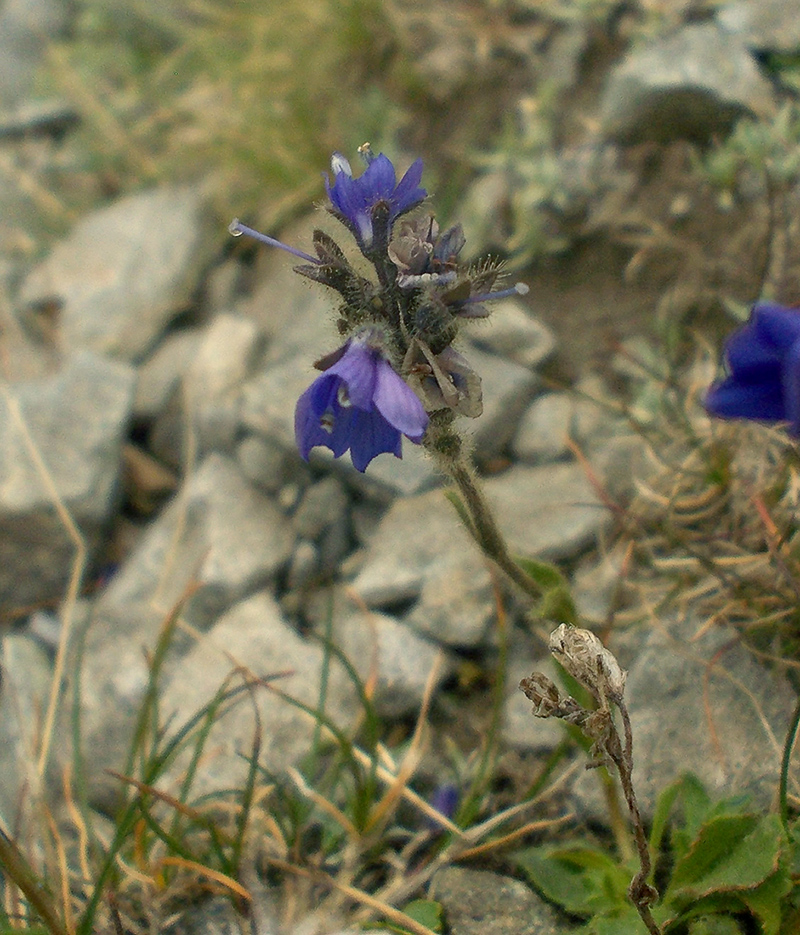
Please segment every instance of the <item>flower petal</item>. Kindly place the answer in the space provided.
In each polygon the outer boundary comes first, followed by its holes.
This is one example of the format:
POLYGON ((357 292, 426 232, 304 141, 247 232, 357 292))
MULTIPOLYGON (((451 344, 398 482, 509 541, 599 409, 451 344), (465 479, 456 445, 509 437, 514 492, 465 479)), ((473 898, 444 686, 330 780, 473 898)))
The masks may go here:
POLYGON ((367 411, 355 409, 353 413, 351 432, 351 456, 354 467, 363 473, 371 460, 379 454, 386 452, 394 454, 398 458, 402 458, 402 442, 400 432, 389 424, 377 410, 367 411))
POLYGON ((800 310, 777 305, 764 303, 754 306, 751 315, 751 321, 758 336, 767 343, 781 350, 788 349, 800 338, 800 310))
POLYGON ((388 361, 381 358, 377 361, 375 390, 373 397, 376 408, 389 423, 416 443, 420 442, 429 420, 422 404, 416 394, 392 368, 388 361))
POLYGON ((354 338, 341 358, 326 371, 326 375, 333 374, 345 383, 349 400, 352 405, 365 411, 372 408, 376 382, 377 353, 361 339, 354 338))
POLYGON ((773 371, 780 366, 781 354, 774 344, 765 340, 751 322, 730 337, 726 344, 726 359, 732 373, 746 378, 752 374, 755 378, 760 373, 773 371))
POLYGON ((706 396, 705 405, 710 414, 722 418, 741 418, 762 421, 784 421, 787 417, 779 375, 777 371, 771 378, 758 382, 746 382, 730 377, 711 387, 706 396))
POLYGON ((790 424, 789 433, 796 436, 800 435, 800 338, 798 338, 786 354, 783 364, 782 377, 783 399, 785 411, 785 417, 790 424))
POLYGON ((389 199, 394 191, 396 177, 393 164, 385 155, 381 153, 371 161, 362 175, 357 181, 359 185, 364 205, 371 205, 382 199, 389 199))
POLYGON ((391 198, 393 208, 391 218, 395 219, 398 215, 406 212, 424 200, 427 195, 427 191, 418 186, 421 180, 423 169, 422 159, 417 159, 409 168, 395 188, 391 198))
POLYGON ((311 449, 317 446, 327 447, 333 452, 335 457, 341 456, 350 446, 353 416, 352 409, 343 407, 338 403, 338 396, 341 379, 326 372, 318 378, 298 399, 295 412, 295 435, 299 453, 304 460, 308 460, 311 449))

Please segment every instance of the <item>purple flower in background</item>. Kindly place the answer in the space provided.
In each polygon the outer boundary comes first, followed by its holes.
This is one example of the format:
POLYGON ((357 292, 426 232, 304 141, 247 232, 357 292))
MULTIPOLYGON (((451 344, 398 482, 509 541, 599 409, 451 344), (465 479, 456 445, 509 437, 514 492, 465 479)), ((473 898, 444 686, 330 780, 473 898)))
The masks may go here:
POLYGON ((417 395, 394 370, 375 342, 372 332, 362 332, 325 360, 325 371, 298 400, 295 413, 295 434, 301 456, 307 461, 311 449, 316 446, 328 447, 337 458, 350 448, 352 461, 357 470, 364 472, 370 461, 380 453, 389 452, 402 458, 401 435, 406 435, 412 442, 419 443, 427 427, 428 417, 417 395))
POLYGON ((354 179, 349 162, 340 153, 335 153, 331 161, 334 180, 333 186, 326 175, 326 190, 336 213, 350 226, 360 245, 368 248, 374 240, 373 219, 373 209, 383 202, 388 213, 388 226, 383 239, 388 241, 389 231, 396 218, 422 202, 428 193, 419 186, 423 169, 422 159, 417 159, 397 184, 394 166, 384 154, 374 156, 368 148, 362 148, 362 153, 369 163, 360 177, 354 179))
POLYGON ((788 422, 791 435, 800 435, 800 310, 763 302, 753 307, 749 321, 729 338, 726 347, 726 358, 730 375, 711 387, 705 399, 706 410, 712 415, 723 418, 739 418, 770 422, 788 422))
MULTIPOLYGON (((438 787, 434 792, 430 800, 430 803, 434 809, 446 818, 451 819, 454 817, 460 796, 458 787, 451 783, 447 783, 438 787)), ((444 830, 444 825, 431 816, 429 816, 426 823, 430 831, 439 831, 444 830)))

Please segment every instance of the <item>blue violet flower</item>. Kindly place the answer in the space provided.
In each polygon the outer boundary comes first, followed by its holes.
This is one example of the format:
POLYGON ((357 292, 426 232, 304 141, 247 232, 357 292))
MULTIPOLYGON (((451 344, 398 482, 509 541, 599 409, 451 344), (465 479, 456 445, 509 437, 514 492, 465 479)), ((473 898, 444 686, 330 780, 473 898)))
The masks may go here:
POLYGON ((749 321, 728 339, 725 352, 730 375, 711 387, 705 399, 705 407, 711 415, 723 418, 738 418, 770 422, 786 422, 791 435, 800 436, 800 310, 769 303, 760 303, 753 307, 749 321))
POLYGON ((427 195, 427 191, 419 186, 423 169, 422 159, 416 159, 397 184, 393 163, 383 154, 375 156, 367 144, 359 149, 368 166, 359 178, 354 178, 348 159, 336 152, 331 161, 334 183, 325 177, 326 190, 335 212, 352 230, 360 246, 369 248, 375 239, 376 207, 383 204, 385 210, 381 214, 385 228, 380 239, 385 243, 394 222, 398 217, 420 204, 427 195))
POLYGON ((428 416, 416 394, 395 371, 381 350, 374 332, 366 331, 353 337, 320 364, 326 370, 299 398, 295 413, 295 431, 298 448, 302 457, 307 461, 311 450, 315 446, 328 447, 337 458, 349 449, 355 468, 363 473, 372 459, 381 453, 388 452, 402 458, 401 435, 405 435, 414 443, 420 443, 428 423, 428 416))

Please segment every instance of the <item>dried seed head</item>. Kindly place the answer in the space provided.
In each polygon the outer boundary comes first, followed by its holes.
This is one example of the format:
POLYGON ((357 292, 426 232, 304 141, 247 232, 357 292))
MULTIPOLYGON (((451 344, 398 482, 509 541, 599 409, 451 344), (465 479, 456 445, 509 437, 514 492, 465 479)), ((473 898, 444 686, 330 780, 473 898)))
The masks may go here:
POLYGON ((601 704, 608 698, 615 702, 622 701, 626 676, 614 656, 591 631, 563 624, 551 633, 549 644, 550 651, 570 674, 590 690, 595 697, 601 704))
POLYGON ((547 677, 539 672, 533 672, 530 676, 521 680, 519 687, 528 698, 532 701, 534 706, 532 712, 534 716, 542 718, 554 717, 563 720, 568 723, 581 727, 592 712, 585 709, 571 696, 561 694, 557 686, 547 677))
POLYGON ((561 707, 561 697, 558 688, 551 680, 541 673, 533 672, 530 676, 522 679, 519 684, 521 690, 533 704, 533 714, 537 717, 545 718, 557 715, 561 707))

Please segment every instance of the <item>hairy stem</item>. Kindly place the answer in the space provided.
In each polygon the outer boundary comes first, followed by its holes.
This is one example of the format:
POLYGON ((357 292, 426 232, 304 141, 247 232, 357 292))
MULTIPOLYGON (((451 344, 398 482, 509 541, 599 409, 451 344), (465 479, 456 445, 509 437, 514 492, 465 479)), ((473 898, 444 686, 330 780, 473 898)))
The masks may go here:
POLYGON ((526 574, 512 558, 507 545, 463 448, 459 436, 446 425, 432 425, 424 445, 433 454, 441 468, 450 476, 458 489, 472 523, 472 532, 483 552, 527 595, 536 599, 540 598, 542 593, 538 584, 526 574))

